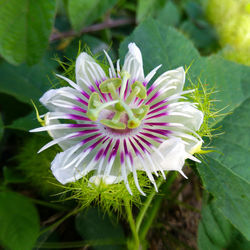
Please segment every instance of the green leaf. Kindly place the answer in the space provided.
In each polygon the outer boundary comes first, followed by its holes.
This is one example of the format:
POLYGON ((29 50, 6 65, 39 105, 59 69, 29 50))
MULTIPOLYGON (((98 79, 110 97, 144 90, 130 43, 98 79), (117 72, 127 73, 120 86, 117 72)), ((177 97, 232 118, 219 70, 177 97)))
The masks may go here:
POLYGON ((217 45, 217 39, 215 31, 208 23, 204 22, 195 23, 191 21, 186 21, 182 23, 181 28, 183 32, 184 33, 192 40, 197 48, 202 49, 204 53, 208 52, 212 52, 212 48, 213 50, 217 45))
POLYGON ((39 219, 37 211, 33 204, 25 197, 17 193, 6 191, 2 191, 0 194, 0 225, 1 223, 0 232, 0 241, 3 246, 11 250, 27 250, 32 249, 34 245, 39 234, 39 219))
MULTIPOLYGON (((213 203, 207 204, 207 203, 203 197, 202 213, 201 211, 201 214, 202 218, 199 224, 198 242, 199 248, 199 249, 203 250, 208 249, 217 249, 226 248, 229 244, 231 241, 232 230, 233 230, 232 226, 223 216, 213 203), (213 248, 210 247, 213 246, 213 248)), ((207 195, 204 196, 208 196, 208 193, 207 195)))
POLYGON ((223 134, 214 139, 213 146, 218 152, 210 153, 209 156, 218 162, 224 165, 227 169, 231 171, 238 176, 248 182, 249 182, 250 178, 250 170, 249 166, 250 156, 250 133, 249 135, 250 127, 250 119, 249 115, 250 109, 250 98, 248 98, 236 109, 232 115, 229 115, 220 123, 217 125, 222 127, 223 134))
POLYGON ((192 1, 188 1, 184 6, 185 11, 190 19, 197 20, 202 19, 204 16, 203 10, 200 4, 196 2, 192 1))
POLYGON ((250 126, 249 110, 250 104, 250 97, 244 102, 236 109, 233 114, 225 118, 219 125, 223 125, 224 134, 215 139, 213 145, 221 154, 211 153, 206 158, 206 162, 198 166, 198 170, 205 186, 208 191, 216 198, 215 203, 216 205, 227 219, 250 241, 250 227, 247 219, 250 212, 250 182, 249 184, 250 172, 249 166, 250 158, 250 136, 249 132, 250 126))
MULTIPOLYGON (((243 237, 241 235, 223 215, 218 209, 214 203, 215 202, 208 202, 203 198, 202 212, 201 214, 202 218, 199 224, 198 233, 198 245, 200 250, 221 249, 250 249, 250 242, 243 237)), ((208 196, 205 192, 205 197, 208 196)))
POLYGON ((163 9, 160 10, 157 15, 156 20, 158 20, 161 24, 165 25, 176 26, 179 24, 180 20, 180 12, 176 5, 171 1, 168 1, 165 5, 163 9))
POLYGON ((39 127, 41 126, 37 120, 35 111, 30 113, 30 114, 24 117, 19 118, 17 119, 11 124, 5 127, 7 128, 19 130, 26 131, 28 131, 37 127, 39 127))
POLYGON ((116 4, 117 0, 91 0, 93 1, 85 0, 72 0, 68 1, 68 9, 70 21, 74 29, 78 31, 87 25, 91 24, 92 23, 102 16, 110 9, 116 4))
POLYGON ((56 1, 46 0, 7 0, 9 1, 0 0, 0 54, 9 62, 13 64, 18 64, 26 61, 29 64, 33 64, 39 61, 43 54, 48 44, 49 36, 52 28, 55 12, 56 1))
MULTIPOLYGON (((232 111, 237 107, 245 100, 250 96, 250 87, 249 83, 250 73, 250 67, 245 66, 235 63, 228 61, 217 55, 213 55, 209 57, 203 57, 199 60, 194 61, 189 72, 189 74, 194 82, 197 82, 198 77, 201 81, 201 82, 210 88, 215 88, 216 93, 214 93, 212 97, 216 102, 214 103, 217 110, 224 109, 223 113, 227 112, 232 111)), ((223 118, 219 116, 219 119, 216 119, 217 122, 223 118)))
POLYGON ((121 246, 117 245, 118 244, 124 244, 125 240, 124 233, 121 225, 117 224, 115 220, 111 221, 110 217, 106 214, 107 215, 102 214, 97 208, 90 208, 86 211, 82 212, 78 214, 75 221, 76 225, 76 229, 83 239, 88 241, 99 242, 99 246, 94 246, 93 249, 99 249, 103 250, 107 249, 125 249, 121 246), (108 240, 117 244, 106 246, 102 245, 102 243, 108 240))
POLYGON ((153 17, 156 11, 165 5, 165 0, 138 0, 137 12, 136 17, 137 22, 141 22, 145 20, 146 18, 153 17))
POLYGON ((57 63, 47 56, 45 56, 42 61, 38 64, 31 67, 25 65, 17 66, 13 66, 5 62, 0 64, 0 76, 1 74, 0 83, 0 92, 10 95, 14 97, 20 101, 27 103, 31 105, 31 99, 38 100, 43 94, 47 90, 52 87, 49 79, 53 78, 52 71, 55 71, 57 63))

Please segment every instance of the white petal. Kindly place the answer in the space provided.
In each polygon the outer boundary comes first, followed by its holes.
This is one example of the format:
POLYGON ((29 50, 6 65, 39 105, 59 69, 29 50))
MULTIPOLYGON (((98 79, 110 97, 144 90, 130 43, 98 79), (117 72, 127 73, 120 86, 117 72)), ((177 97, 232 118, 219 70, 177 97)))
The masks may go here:
MULTIPOLYGON (((155 162, 157 172, 158 171, 177 171, 179 172, 186 178, 185 174, 183 173, 182 169, 187 158, 194 160, 196 160, 196 158, 194 157, 186 151, 185 144, 180 138, 170 138, 162 143, 151 156, 154 163, 155 162)), ((143 170, 143 166, 136 160, 136 168, 140 170, 143 170)), ((153 172, 153 169, 150 170, 153 172)))
MULTIPOLYGON (((77 106, 81 106, 82 108, 86 107, 75 100, 78 98, 84 99, 87 103, 88 100, 81 94, 76 90, 70 87, 61 87, 63 88, 55 89, 51 89, 44 94, 40 99, 40 101, 48 110, 56 112, 64 112, 69 113, 69 111, 69 110, 54 104, 52 103, 55 102, 66 102, 69 104, 67 105, 72 105, 76 104, 77 106)), ((74 110, 71 111, 73 112, 70 112, 74 114, 74 110)))
POLYGON ((153 78, 157 71, 162 65, 160 65, 156 67, 148 74, 147 75, 145 78, 145 80, 147 83, 153 78))
POLYGON ((140 50, 136 45, 135 43, 130 43, 128 46, 129 51, 128 52, 125 57, 124 64, 122 70, 127 72, 131 75, 130 80, 132 81, 137 80, 143 82, 144 80, 144 76, 143 65, 142 56, 140 50))
POLYGON ((110 78, 112 78, 116 77, 116 75, 113 63, 110 57, 104 49, 104 51, 105 55, 108 61, 109 62, 111 75, 110 78))
POLYGON ((83 167, 82 169, 78 168, 79 169, 74 168, 74 165, 70 166, 72 167, 64 168, 64 164, 63 164, 65 159, 70 152, 70 149, 69 149, 56 155, 55 159, 52 161, 51 168, 52 172, 55 177, 60 183, 65 184, 71 182, 73 182, 81 178, 82 177, 83 167))
POLYGON ((182 91, 185 81, 185 72, 183 68, 184 67, 179 67, 179 68, 172 70, 167 71, 158 77, 152 85, 152 89, 153 87, 154 89, 149 96, 149 97, 153 95, 156 91, 162 88, 167 89, 172 86, 173 87, 172 90, 167 92, 165 98, 173 95, 182 91))
POLYGON ((96 162, 95 160, 96 150, 91 150, 90 148, 86 149, 81 143, 77 144, 76 144, 68 149, 61 153, 57 154, 51 165, 51 169, 53 173, 57 180, 63 184, 76 181, 87 174, 91 171, 96 169, 97 160, 96 162))
POLYGON ((107 78, 106 77, 105 73, 99 64, 95 62, 95 61, 91 56, 84 52, 78 56, 78 57, 76 61, 76 70, 75 68, 76 76, 76 81, 79 86, 85 91, 89 88, 87 87, 93 86, 95 89, 96 83, 96 82, 100 82, 107 78))
MULTIPOLYGON (((75 131, 74 129, 66 128, 65 129, 53 130, 55 129, 48 130, 49 135, 54 139, 58 139, 63 137, 75 131)), ((71 147, 79 142, 82 138, 81 137, 77 137, 69 140, 63 141, 58 143, 59 146, 64 150, 69 149, 67 148, 71 147)), ((53 119, 53 111, 52 113, 48 112, 45 116, 45 126, 58 125, 61 123, 56 119, 53 119)))
POLYGON ((185 161, 188 157, 188 155, 185 149, 185 145, 181 139, 177 138, 171 138, 162 143, 158 149, 161 154, 163 155, 164 159, 160 158, 158 155, 154 155, 153 159, 157 161, 159 163, 163 170, 173 170, 177 171, 182 172, 182 168, 184 165, 185 161))
POLYGON ((170 113, 173 112, 185 114, 185 118, 184 116, 172 116, 168 118, 165 118, 170 122, 180 123, 189 128, 195 131, 199 130, 200 127, 203 121, 204 116, 202 112, 195 107, 190 103, 186 102, 188 103, 184 103, 181 105, 176 105, 172 110, 170 105, 170 113))

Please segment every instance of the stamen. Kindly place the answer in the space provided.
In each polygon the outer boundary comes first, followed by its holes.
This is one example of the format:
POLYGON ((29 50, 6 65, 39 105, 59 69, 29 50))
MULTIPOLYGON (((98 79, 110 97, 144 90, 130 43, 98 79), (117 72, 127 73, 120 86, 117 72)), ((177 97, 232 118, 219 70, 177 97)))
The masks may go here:
POLYGON ((93 93, 92 93, 90 97, 89 102, 88 108, 87 115, 90 120, 95 121, 98 119, 99 114, 102 110, 119 102, 118 100, 112 101, 105 103, 101 103, 99 95, 95 92, 93 93))
POLYGON ((129 118, 127 126, 131 129, 136 128, 140 125, 141 121, 137 118, 135 117, 133 112, 132 110, 126 103, 122 102, 121 103, 122 105, 126 111, 127 114, 129 118))
POLYGON ((137 118, 141 120, 144 119, 144 118, 147 114, 149 110, 150 107, 147 105, 142 105, 142 106, 136 109, 132 109, 133 112, 137 118))
POLYGON ((133 100, 135 96, 139 98, 144 99, 147 97, 146 90, 146 89, 141 82, 137 81, 135 81, 131 87, 132 90, 130 94, 129 95, 126 100, 126 104, 130 104, 132 100, 133 100))
POLYGON ((118 95, 116 91, 116 89, 120 87, 122 82, 120 78, 111 78, 106 80, 100 84, 100 89, 102 93, 110 93, 113 99, 113 100, 117 100, 118 99, 118 95))
POLYGON ((126 112, 129 118, 127 123, 127 127, 131 129, 137 128, 141 124, 141 120, 145 117, 149 110, 149 106, 145 105, 135 109, 131 109, 129 106, 130 102, 136 97, 144 100, 147 96, 147 91, 145 87, 141 82, 135 81, 131 87, 131 92, 126 100, 127 101, 123 101, 125 89, 128 87, 127 82, 130 76, 127 72, 122 72, 122 79, 118 78, 114 78, 108 79, 101 83, 99 87, 101 93, 106 93, 111 95, 113 101, 102 103, 99 94, 95 92, 91 94, 89 99, 87 115, 90 120, 97 121, 100 111, 114 104, 114 107, 108 108, 116 112, 112 119, 104 119, 100 121, 103 125, 115 129, 126 129, 126 124, 123 122, 119 122, 124 110, 126 112), (120 86, 120 96, 118 96, 117 90, 120 86))
POLYGON ((100 121, 103 125, 110 127, 114 129, 125 129, 126 127, 126 125, 124 123, 120 122, 120 118, 122 113, 120 112, 116 112, 113 118, 111 119, 113 120, 104 119, 100 121))

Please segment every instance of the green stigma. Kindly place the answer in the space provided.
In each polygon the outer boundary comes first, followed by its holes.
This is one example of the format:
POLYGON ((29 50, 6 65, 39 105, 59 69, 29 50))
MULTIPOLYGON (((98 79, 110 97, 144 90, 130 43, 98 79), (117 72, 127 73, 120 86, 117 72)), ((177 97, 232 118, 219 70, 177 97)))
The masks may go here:
POLYGON ((110 94, 112 98, 112 101, 104 103, 101 102, 101 98, 97 92, 92 93, 89 100, 88 107, 87 115, 89 119, 93 121, 97 121, 100 113, 102 110, 107 109, 111 110, 115 113, 111 119, 105 119, 99 120, 102 124, 113 129, 118 129, 123 130, 127 128, 132 129, 136 128, 140 126, 141 122, 148 112, 149 106, 145 105, 141 105, 140 107, 132 109, 129 105, 134 99, 136 97, 140 99, 144 99, 147 97, 147 93, 146 89, 141 82, 137 81, 134 82, 131 87, 130 93, 124 101, 124 95, 130 76, 127 72, 122 72, 121 77, 123 78, 112 78, 106 80, 100 84, 100 91, 106 94, 110 94), (121 117, 126 114, 128 118, 127 122, 121 121, 121 117), (120 93, 117 91, 120 87, 120 93))

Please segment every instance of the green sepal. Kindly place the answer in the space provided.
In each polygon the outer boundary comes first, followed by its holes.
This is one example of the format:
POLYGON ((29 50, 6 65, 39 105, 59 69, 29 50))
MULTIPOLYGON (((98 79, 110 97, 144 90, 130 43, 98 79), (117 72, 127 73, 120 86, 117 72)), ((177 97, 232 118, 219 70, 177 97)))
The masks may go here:
POLYGON ((38 109, 32 99, 31 102, 34 107, 36 114, 37 121, 43 126, 45 126, 45 120, 40 117, 38 109))

